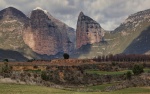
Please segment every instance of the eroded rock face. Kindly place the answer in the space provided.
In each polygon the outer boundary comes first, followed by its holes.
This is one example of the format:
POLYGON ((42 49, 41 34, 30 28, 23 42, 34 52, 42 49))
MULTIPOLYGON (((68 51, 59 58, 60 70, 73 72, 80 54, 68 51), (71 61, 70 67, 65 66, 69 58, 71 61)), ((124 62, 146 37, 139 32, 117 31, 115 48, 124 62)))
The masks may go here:
POLYGON ((52 22, 56 24, 62 36, 61 40, 62 38, 63 51, 68 53, 74 50, 75 46, 74 47, 75 43, 75 36, 76 38, 75 30, 64 23, 59 20, 55 18, 51 15, 48 13, 47 12, 49 19, 51 19, 52 22))
POLYGON ((20 49, 24 49, 25 44, 22 37, 23 37, 23 32, 25 28, 28 24, 27 24, 29 19, 20 11, 18 9, 11 7, 9 7, 0 11, 0 41, 1 39, 0 45, 0 49, 9 50, 20 51, 20 49))
POLYGON ((81 47, 83 45, 96 43, 101 41, 103 35, 103 31, 104 31, 98 23, 91 18, 83 14, 83 12, 80 12, 78 19, 77 25, 76 36, 76 47, 77 49, 81 47))
POLYGON ((69 52, 71 48, 72 50, 73 48, 69 45, 72 45, 68 37, 67 31, 66 31, 68 27, 63 23, 56 19, 52 16, 44 11, 40 9, 35 9, 37 10, 33 10, 30 17, 29 27, 26 30, 26 32, 24 32, 24 40, 27 45, 34 51, 39 54, 54 55, 58 53, 59 52, 69 52))

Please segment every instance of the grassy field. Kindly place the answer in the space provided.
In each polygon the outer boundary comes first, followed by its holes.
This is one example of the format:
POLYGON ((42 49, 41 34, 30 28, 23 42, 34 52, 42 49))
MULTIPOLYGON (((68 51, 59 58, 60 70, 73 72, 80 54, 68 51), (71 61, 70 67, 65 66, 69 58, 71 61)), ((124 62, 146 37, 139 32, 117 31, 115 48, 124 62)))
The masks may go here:
MULTIPOLYGON (((111 92, 80 92, 74 91, 64 90, 52 88, 41 86, 26 85, 10 84, 0 84, 0 94, 138 94, 136 93, 141 94, 149 94, 150 90, 150 87, 145 87, 129 88, 125 89, 111 92)), ((97 86, 98 87, 94 86, 90 87, 90 88, 97 89, 104 89, 102 88, 106 86, 99 86, 101 85, 97 86)))
MULTIPOLYGON (((132 73, 132 70, 128 70, 118 71, 109 71, 111 72, 106 71, 92 70, 86 70, 87 73, 93 74, 106 75, 118 75, 126 73, 129 71, 132 73)), ((150 70, 150 69, 144 69, 144 72, 149 72, 150 70)))

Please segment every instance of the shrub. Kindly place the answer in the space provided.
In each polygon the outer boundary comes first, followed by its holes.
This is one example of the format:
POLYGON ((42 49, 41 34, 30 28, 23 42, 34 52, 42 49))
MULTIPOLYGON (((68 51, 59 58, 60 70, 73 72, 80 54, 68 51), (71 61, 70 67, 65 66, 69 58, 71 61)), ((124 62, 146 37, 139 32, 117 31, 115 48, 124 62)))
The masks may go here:
POLYGON ((48 64, 46 67, 46 70, 49 70, 51 68, 48 64))
POLYGON ((126 79, 130 80, 132 75, 131 71, 128 71, 126 74, 126 79))
POLYGON ((9 65, 6 61, 2 67, 2 71, 0 72, 5 73, 10 73, 11 71, 11 66, 9 66, 9 65))
POLYGON ((112 66, 116 66, 118 64, 116 62, 112 62, 112 66))
POLYGON ((36 65, 34 65, 33 68, 37 69, 39 67, 36 65))
POLYGON ((36 74, 33 75, 35 79, 36 78, 39 76, 36 74))
POLYGON ((3 62, 8 62, 9 60, 8 59, 4 59, 3 62))
POLYGON ((34 59, 31 59, 27 60, 27 62, 32 62, 36 60, 34 59))
POLYGON ((63 55, 64 59, 69 59, 69 54, 65 53, 63 55))
POLYGON ((41 74, 41 78, 46 81, 50 80, 49 79, 49 77, 46 72, 46 71, 43 71, 41 74))
POLYGON ((27 73, 28 77, 31 77, 31 74, 29 73, 27 73))
POLYGON ((143 66, 141 65, 134 65, 134 66, 132 70, 134 74, 134 75, 138 75, 142 73, 143 71, 144 73, 143 66))

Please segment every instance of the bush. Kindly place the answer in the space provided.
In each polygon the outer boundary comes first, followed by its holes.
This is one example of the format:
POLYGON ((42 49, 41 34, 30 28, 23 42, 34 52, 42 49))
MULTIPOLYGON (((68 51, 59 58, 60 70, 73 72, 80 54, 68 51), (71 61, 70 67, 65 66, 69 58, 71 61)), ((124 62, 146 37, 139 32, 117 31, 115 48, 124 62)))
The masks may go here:
POLYGON ((4 59, 3 62, 8 62, 9 60, 8 59, 4 59))
POLYGON ((143 66, 141 65, 134 65, 134 66, 132 70, 134 74, 134 75, 138 75, 142 73, 143 71, 144 73, 143 66))
POLYGON ((116 66, 118 64, 116 62, 112 62, 112 66, 116 66))
POLYGON ((126 79, 130 80, 132 75, 131 71, 128 71, 126 74, 126 79))
POLYGON ((69 54, 65 53, 63 55, 64 59, 69 59, 69 54))
POLYGON ((37 69, 39 67, 36 65, 34 65, 33 68, 37 69))
POLYGON ((43 71, 41 74, 41 78, 46 81, 50 80, 49 79, 49 77, 46 72, 46 71, 43 71))
POLYGON ((32 62, 36 60, 34 59, 31 59, 27 60, 27 62, 32 62))
POLYGON ((11 71, 11 66, 9 66, 9 65, 6 61, 2 67, 2 71, 0 72, 5 73, 10 73, 11 71))

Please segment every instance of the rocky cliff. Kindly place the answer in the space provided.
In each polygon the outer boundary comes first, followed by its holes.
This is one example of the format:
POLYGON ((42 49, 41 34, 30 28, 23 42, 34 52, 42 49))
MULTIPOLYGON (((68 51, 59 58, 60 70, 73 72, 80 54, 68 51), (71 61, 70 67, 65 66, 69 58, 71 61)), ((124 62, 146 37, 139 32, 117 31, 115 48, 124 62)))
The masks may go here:
POLYGON ((27 45, 29 45, 29 46, 33 51, 38 53, 41 54, 54 55, 60 51, 64 50, 60 47, 59 43, 62 43, 60 38, 61 36, 60 32, 55 24, 51 22, 51 19, 49 19, 47 14, 43 13, 45 12, 39 9, 36 10, 33 10, 31 14, 29 23, 29 27, 27 27, 27 29, 24 33, 24 40, 27 45))
POLYGON ((29 51, 30 49, 24 42, 23 38, 23 34, 24 30, 28 25, 28 20, 29 20, 26 16, 26 15, 22 13, 22 12, 17 9, 12 7, 9 7, 0 11, 0 44, 1 54, 0 56, 3 57, 8 58, 6 57, 7 55, 9 59, 16 59, 18 57, 17 61, 18 60, 20 59, 23 60, 23 58, 19 58, 22 54, 22 57, 26 55, 26 51, 29 51), (19 52, 21 53, 20 56, 15 53, 19 52), (15 54, 17 55, 14 55, 15 54), (11 55, 13 56, 10 56, 11 55))
POLYGON ((0 12, 0 38, 1 42, 0 44, 0 48, 5 49, 5 50, 8 49, 12 48, 12 49, 16 50, 23 47, 24 45, 23 38, 22 40, 23 33, 22 33, 25 28, 26 25, 27 27, 28 18, 20 11, 14 8, 10 7, 9 7, 1 11, 0 12))
POLYGON ((32 11, 30 16, 29 27, 28 26, 25 33, 24 31, 24 40, 27 45, 35 52, 39 54, 54 55, 60 52, 71 52, 69 51, 73 49, 73 44, 70 40, 67 33, 67 29, 69 28, 71 28, 67 26, 67 25, 56 19, 47 12, 44 11, 40 8, 38 8, 32 11))
POLYGON ((67 25, 61 21, 57 19, 47 12, 49 19, 51 19, 51 21, 57 25, 58 29, 59 29, 62 36, 62 44, 64 45, 63 48, 64 52, 68 52, 68 53, 73 51, 75 47, 75 38, 76 40, 75 36, 76 38, 75 30, 67 25))
MULTIPOLYGON (((47 59, 48 58, 47 56, 55 55, 60 52, 65 52, 69 53, 72 51, 73 51, 75 43, 71 36, 70 38, 69 35, 70 35, 70 31, 72 35, 72 32, 75 33, 74 29, 68 26, 64 23, 55 18, 46 11, 41 9, 42 8, 37 8, 32 11, 30 16, 29 18, 19 10, 15 8, 11 7, 9 7, 0 11, 0 49, 4 51, 7 51, 6 54, 9 50, 9 54, 14 54, 13 52, 17 51, 19 53, 24 57, 29 58, 43 59, 45 55, 47 59)), ((19 56, 11 56, 10 60, 11 59, 17 59, 15 58, 19 56)), ((1 53, 1 58, 6 56, 7 55, 3 56, 2 55, 1 53)), ((73 37, 76 35, 74 33, 73 37)))
POLYGON ((122 32, 126 31, 127 32, 128 30, 132 31, 130 30, 136 31, 136 28, 141 27, 139 28, 143 28, 140 26, 145 23, 145 24, 149 22, 150 22, 150 9, 148 9, 143 11, 142 11, 132 14, 118 27, 113 31, 116 32, 122 32))
POLYGON ((103 36, 104 29, 102 28, 101 27, 98 23, 91 18, 83 14, 83 12, 80 12, 77 23, 76 36, 76 45, 77 49, 81 47, 83 45, 97 43, 101 41, 103 36))

